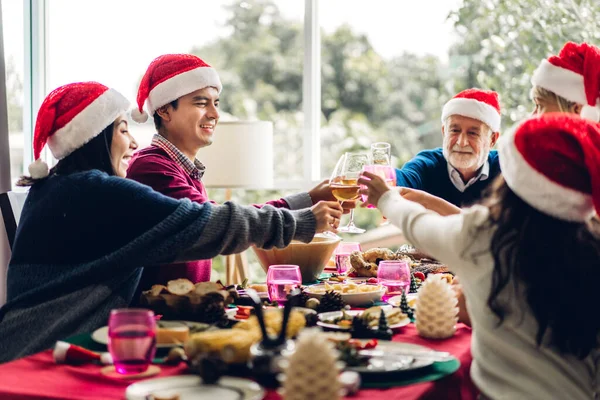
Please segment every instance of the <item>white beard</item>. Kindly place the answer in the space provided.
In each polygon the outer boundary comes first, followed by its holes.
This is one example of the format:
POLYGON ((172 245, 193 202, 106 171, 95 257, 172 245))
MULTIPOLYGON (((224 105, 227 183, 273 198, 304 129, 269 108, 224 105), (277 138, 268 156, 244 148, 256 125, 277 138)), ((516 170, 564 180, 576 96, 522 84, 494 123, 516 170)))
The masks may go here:
MULTIPOLYGON (((447 136, 445 136, 443 146, 443 154, 448 163, 456 169, 463 170, 469 169, 476 170, 482 167, 489 153, 489 147, 482 149, 481 153, 477 156, 475 153, 469 154, 463 154, 452 152, 450 151, 447 136)), ((459 146, 455 145, 452 150, 461 150, 459 146)), ((473 151, 469 146, 465 148, 462 148, 462 150, 473 151)))

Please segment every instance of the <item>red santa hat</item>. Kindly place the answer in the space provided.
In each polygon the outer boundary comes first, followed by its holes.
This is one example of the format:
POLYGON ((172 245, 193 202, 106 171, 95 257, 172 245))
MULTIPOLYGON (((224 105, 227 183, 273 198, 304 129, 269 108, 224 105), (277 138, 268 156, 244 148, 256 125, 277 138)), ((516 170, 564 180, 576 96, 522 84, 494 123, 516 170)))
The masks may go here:
POLYGON ((222 85, 216 70, 196 56, 187 54, 166 54, 158 57, 151 62, 140 83, 137 96, 137 108, 132 111, 131 115, 136 122, 143 123, 147 121, 149 115, 153 115, 157 109, 185 95, 206 87, 215 87, 220 94, 222 85), (143 109, 146 102, 147 114, 143 109))
POLYGON ((455 96, 444 105, 442 112, 442 122, 443 124, 450 115, 459 115, 470 118, 476 119, 486 124, 491 128, 493 132, 499 132, 501 123, 500 106, 498 93, 491 91, 475 88, 462 91, 455 96))
POLYGON ((578 116, 565 113, 549 113, 528 120, 518 127, 516 131, 501 138, 498 145, 500 166, 507 185, 524 201, 541 212, 559 219, 576 222, 584 222, 593 215, 595 210, 600 212, 600 126, 578 116))
POLYGON ((54 90, 46 97, 38 111, 33 141, 34 163, 30 164, 29 171, 32 178, 39 179, 48 176, 48 165, 39 159, 42 151, 46 143, 56 159, 61 160, 96 137, 120 115, 128 110, 130 103, 126 98, 116 91, 96 82, 79 82, 65 85, 54 90))
POLYGON ((114 364, 110 353, 98 353, 91 351, 79 346, 62 341, 57 341, 53 353, 53 358, 57 364, 82 364, 96 361, 105 364, 114 364))
POLYGON ((550 91, 572 102, 584 105, 581 116, 597 122, 600 118, 600 49, 592 45, 585 43, 578 44, 568 41, 557 56, 552 56, 547 60, 543 60, 534 73, 531 80, 532 84, 550 91))

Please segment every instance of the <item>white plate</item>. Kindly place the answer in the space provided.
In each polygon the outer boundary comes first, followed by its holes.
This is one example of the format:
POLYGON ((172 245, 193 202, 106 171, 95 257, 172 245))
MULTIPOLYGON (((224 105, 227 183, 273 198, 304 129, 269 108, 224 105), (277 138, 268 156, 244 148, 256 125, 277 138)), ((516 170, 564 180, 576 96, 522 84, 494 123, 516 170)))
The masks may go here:
MULTIPOLYGON (((237 312, 237 308, 231 308, 233 309, 228 309, 226 310, 226 314, 228 319, 234 321, 246 321, 246 319, 238 319, 236 318, 237 312)), ((304 307, 295 307, 292 309, 299 311, 305 315, 310 314, 316 314, 316 311, 312 309, 304 307)), ((277 308, 268 308, 263 310, 265 311, 263 312, 269 312, 270 310, 274 310, 277 308)))
POLYGON ((200 377, 191 375, 183 375, 179 376, 167 377, 144 380, 133 384, 127 387, 125 395, 127 400, 146 400, 151 399, 150 395, 155 395, 165 397, 179 395, 179 400, 205 400, 209 399, 230 400, 259 400, 263 398, 265 393, 262 387, 257 383, 247 379, 228 377, 222 377, 219 381, 217 385, 203 385, 200 377))
MULTIPOLYGON (((210 325, 202 323, 183 321, 159 321, 159 323, 164 324, 174 323, 178 324, 183 324, 187 325, 190 329, 190 333, 194 332, 198 332, 203 330, 202 328, 206 329, 210 327, 210 325)), ((96 342, 104 345, 108 345, 108 327, 104 326, 94 331, 91 335, 92 340, 96 342)), ((169 348, 176 347, 178 344, 170 343, 166 344, 157 344, 156 348, 169 348)))
POLYGON ((428 367, 434 363, 431 359, 415 357, 414 354, 420 352, 428 352, 433 350, 424 346, 407 343, 384 341, 379 341, 376 349, 385 353, 386 357, 382 358, 376 357, 371 358, 369 364, 365 366, 347 367, 346 370, 354 371, 363 374, 379 374, 389 372, 395 373, 413 371, 428 367), (403 355, 403 350, 412 355, 408 356, 403 355), (397 356, 397 360, 394 360, 394 356, 397 356))
MULTIPOLYGON (((397 295, 397 296, 390 297, 387 301, 389 304, 395 307, 400 307, 401 300, 402 296, 401 295, 397 295)), ((411 300, 415 299, 415 301, 417 297, 417 293, 410 293, 406 295, 408 301, 410 306, 410 304, 411 300)))
MULTIPOLYGON (((364 306, 368 306, 372 305, 376 302, 381 300, 386 291, 386 287, 381 287, 381 289, 376 291, 353 293, 340 293, 343 301, 348 305, 357 307, 364 306)), ((316 298, 320 300, 324 295, 324 293, 313 293, 314 289, 324 287, 324 285, 315 285, 307 288, 305 291, 310 297, 316 298)))
MULTIPOLYGON (((343 330, 349 330, 351 327, 342 327, 336 324, 325 322, 328 320, 338 318, 342 316, 342 311, 335 311, 331 312, 320 313, 318 316, 319 320, 317 323, 319 326, 330 329, 343 330)), ((396 324, 388 326, 392 329, 397 329, 407 325, 411 322, 409 318, 405 318, 396 324)), ((347 315, 356 316, 360 315, 364 310, 348 310, 350 311, 345 311, 347 315)), ((387 309, 384 307, 382 308, 385 310, 387 309)), ((372 329, 376 329, 374 326, 372 329)))

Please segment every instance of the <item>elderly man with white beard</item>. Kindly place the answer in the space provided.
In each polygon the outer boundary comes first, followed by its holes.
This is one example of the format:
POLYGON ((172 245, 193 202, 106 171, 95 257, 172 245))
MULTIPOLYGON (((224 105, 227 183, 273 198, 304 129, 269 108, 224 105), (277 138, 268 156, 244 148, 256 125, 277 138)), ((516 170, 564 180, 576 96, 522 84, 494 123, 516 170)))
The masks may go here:
POLYGON ((443 215, 453 214, 459 212, 459 207, 467 206, 475 202, 480 198, 483 191, 494 178, 500 174, 500 167, 497 152, 491 149, 495 144, 499 136, 500 126, 500 107, 497 93, 480 89, 468 89, 459 93, 444 105, 442 113, 442 125, 443 147, 420 152, 400 169, 396 170, 397 184, 403 197, 420 203, 426 207, 443 215))

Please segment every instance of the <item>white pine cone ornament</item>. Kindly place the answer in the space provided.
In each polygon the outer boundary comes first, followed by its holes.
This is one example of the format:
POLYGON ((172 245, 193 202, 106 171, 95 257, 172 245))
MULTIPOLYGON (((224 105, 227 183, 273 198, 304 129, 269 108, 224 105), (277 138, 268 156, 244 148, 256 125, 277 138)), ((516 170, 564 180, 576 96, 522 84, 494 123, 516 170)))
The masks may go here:
POLYGON ((441 339, 451 337, 455 332, 458 319, 458 314, 457 299, 454 291, 449 283, 440 274, 430 274, 419 289, 416 302, 415 323, 418 333, 423 337, 435 339, 441 339))
POLYGON ((341 398, 342 387, 338 377, 343 366, 338 360, 338 354, 333 345, 326 335, 317 328, 310 328, 303 331, 297 340, 295 352, 288 357, 283 367, 284 373, 282 390, 283 400, 335 400, 341 398))

